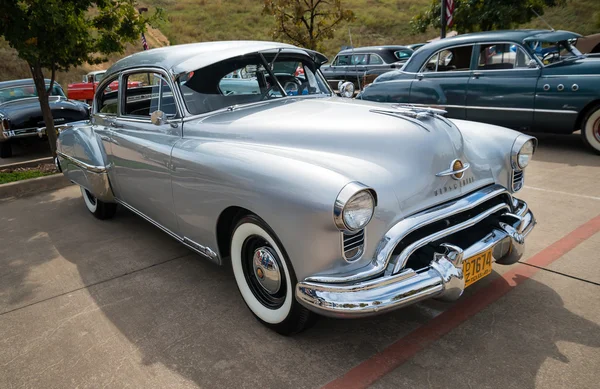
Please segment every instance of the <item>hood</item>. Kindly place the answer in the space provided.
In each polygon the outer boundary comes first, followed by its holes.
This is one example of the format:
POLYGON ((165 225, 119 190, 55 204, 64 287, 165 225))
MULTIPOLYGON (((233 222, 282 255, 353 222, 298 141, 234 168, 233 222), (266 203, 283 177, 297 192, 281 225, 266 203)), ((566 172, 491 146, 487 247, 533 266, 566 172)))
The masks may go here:
POLYGON ((582 57, 575 59, 568 59, 561 62, 554 63, 549 65, 544 68, 544 74, 551 75, 557 74, 560 75, 568 74, 579 75, 596 75, 600 76, 600 57, 583 55, 582 57), (564 72, 568 71, 568 73, 564 72))
MULTIPOLYGON (((36 128, 45 127, 40 105, 38 98, 23 98, 25 99, 14 100, 0 105, 0 113, 9 120, 11 129, 36 128)), ((62 124, 87 119, 89 116, 89 110, 86 104, 65 99, 64 97, 54 96, 49 97, 49 104, 54 118, 55 124, 62 124)))
POLYGON ((401 210, 405 215, 460 196, 493 181, 493 174, 487 162, 468 161, 468 146, 457 127, 449 121, 437 115, 421 113, 417 119, 414 111, 406 115, 397 107, 369 102, 332 97, 328 98, 287 98, 239 108, 233 111, 219 112, 195 121, 185 123, 184 127, 192 125, 199 136, 246 143, 244 147, 279 155, 329 169, 347 177, 348 181, 359 181, 380 191, 391 191, 396 196, 401 210), (456 158, 472 165, 460 181, 449 176, 439 177, 435 174, 449 169, 456 158))

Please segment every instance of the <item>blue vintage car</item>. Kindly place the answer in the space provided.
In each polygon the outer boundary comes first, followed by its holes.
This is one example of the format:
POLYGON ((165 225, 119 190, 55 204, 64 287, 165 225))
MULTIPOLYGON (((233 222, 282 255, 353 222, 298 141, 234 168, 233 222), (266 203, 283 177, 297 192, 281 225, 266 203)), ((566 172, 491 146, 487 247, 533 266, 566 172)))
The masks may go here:
POLYGON ((566 31, 531 30, 513 30, 465 34, 431 43, 416 51, 402 70, 391 71, 380 76, 356 98, 381 102, 418 104, 441 107, 447 111, 450 117, 494 124, 524 131, 558 133, 571 133, 581 129, 583 141, 596 152, 600 154, 600 58, 582 55, 572 44, 580 35, 566 31))

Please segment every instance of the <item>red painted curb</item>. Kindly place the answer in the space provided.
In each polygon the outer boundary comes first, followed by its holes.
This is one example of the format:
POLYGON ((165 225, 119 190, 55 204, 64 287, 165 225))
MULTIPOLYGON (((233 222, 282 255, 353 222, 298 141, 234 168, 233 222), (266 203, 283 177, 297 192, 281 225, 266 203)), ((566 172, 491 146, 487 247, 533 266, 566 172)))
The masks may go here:
MULTIPOLYGON (((326 384, 322 389, 353 389, 366 388, 401 365, 417 353, 437 340, 497 300, 515 287, 528 279, 540 270, 534 266, 518 265, 515 269, 511 270, 481 289, 476 293, 458 301, 453 306, 411 333, 395 342, 384 350, 353 368, 342 376, 326 384)), ((537 266, 544 267, 557 260, 584 241, 600 231, 600 214, 548 247, 528 259, 527 263, 537 266)))

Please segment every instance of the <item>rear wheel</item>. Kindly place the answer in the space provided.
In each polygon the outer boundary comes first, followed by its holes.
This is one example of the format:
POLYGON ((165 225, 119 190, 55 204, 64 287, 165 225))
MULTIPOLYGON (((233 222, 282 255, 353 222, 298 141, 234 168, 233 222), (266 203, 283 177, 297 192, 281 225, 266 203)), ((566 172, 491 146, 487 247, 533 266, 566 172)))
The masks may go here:
POLYGON ((583 121, 581 133, 584 143, 594 151, 600 155, 600 106, 595 106, 586 116, 583 121))
POLYGON ((255 216, 248 216, 240 220, 234 230, 231 242, 231 264, 238 288, 247 306, 259 321, 266 326, 283 335, 291 335, 302 331, 314 322, 315 315, 297 302, 294 296, 294 292, 297 281, 293 268, 281 244, 274 233, 265 222, 255 216))
POLYGON ((6 141, 7 142, 1 142, 0 145, 0 158, 8 158, 12 157, 12 148, 10 142, 6 141))
POLYGON ((99 200, 86 189, 81 186, 81 192, 86 206, 89 211, 97 218, 102 220, 111 218, 116 214, 117 204, 111 203, 107 203, 99 200))

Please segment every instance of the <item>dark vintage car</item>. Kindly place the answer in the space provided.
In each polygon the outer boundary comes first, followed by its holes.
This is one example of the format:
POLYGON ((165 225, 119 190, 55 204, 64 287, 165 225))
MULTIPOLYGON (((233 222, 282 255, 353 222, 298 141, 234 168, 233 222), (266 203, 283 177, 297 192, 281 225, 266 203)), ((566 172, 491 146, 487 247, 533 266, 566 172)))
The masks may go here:
POLYGON ((378 102, 419 104, 444 108, 450 117, 488 123, 525 131, 556 133, 571 133, 581 129, 583 141, 595 151, 600 153, 600 58, 583 55, 571 44, 580 35, 566 31, 531 30, 516 30, 467 34, 430 43, 415 52, 401 71, 392 71, 380 76, 356 98, 378 102))
POLYGON ((323 74, 330 85, 333 89, 337 89, 339 83, 349 81, 353 83, 355 88, 359 89, 365 82, 364 80, 365 76, 370 76, 365 83, 369 83, 379 75, 387 72, 391 70, 401 68, 412 55, 413 51, 407 47, 394 45, 395 46, 383 46, 363 47, 343 50, 338 53, 330 65, 325 65, 321 67, 323 74))
MULTIPOLYGON (((23 138, 38 136, 38 129, 44 129, 45 125, 35 87, 32 79, 0 82, 0 118, 1 122, 0 139, 0 158, 7 158, 12 156, 12 142, 23 138)), ((49 102, 56 128, 63 127, 67 124, 89 118, 89 106, 84 103, 68 100, 59 84, 55 82, 49 96, 49 102)), ((51 80, 46 80, 48 88, 51 80)))

